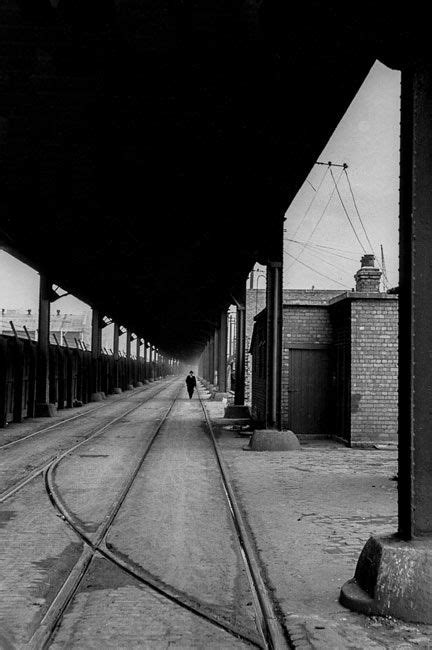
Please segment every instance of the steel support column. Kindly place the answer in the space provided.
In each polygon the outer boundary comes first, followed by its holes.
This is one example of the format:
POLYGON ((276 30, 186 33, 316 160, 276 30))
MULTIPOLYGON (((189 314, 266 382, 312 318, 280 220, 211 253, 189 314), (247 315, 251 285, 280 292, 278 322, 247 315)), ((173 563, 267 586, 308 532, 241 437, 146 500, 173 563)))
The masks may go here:
POLYGON ((143 368, 143 373, 142 378, 144 379, 148 379, 147 364, 147 343, 146 339, 142 339, 143 349, 143 359, 144 363, 143 368))
POLYGON ((240 296, 236 296, 237 303, 236 324, 236 352, 235 375, 235 405, 243 406, 245 397, 245 345, 246 323, 246 288, 245 285, 240 296))
POLYGON ((207 341, 205 351, 205 377, 206 381, 210 381, 210 349, 210 345, 209 341, 207 341))
POLYGON ((120 382, 119 361, 119 345, 120 329, 120 325, 114 322, 113 327, 113 356, 114 360, 113 377, 113 392, 116 393, 121 392, 120 382))
POLYGON ((91 338, 91 388, 92 400, 96 399, 101 390, 101 379, 100 358, 102 343, 102 318, 99 310, 93 308, 92 311, 91 338))
POLYGON ((44 275, 40 275, 39 302, 38 331, 38 350, 37 373, 36 404, 36 415, 48 416, 53 414, 49 406, 49 348, 50 326, 50 312, 52 284, 44 275))
POLYGON ((432 302, 432 227, 432 69, 424 69, 414 74, 403 72, 402 81, 400 223, 400 279, 399 380, 399 533, 405 539, 432 534, 432 448, 431 425, 432 397, 432 302))
POLYGON ((432 400, 432 306, 430 298, 432 289, 432 65, 428 63, 402 72, 400 201, 399 368, 399 414, 398 535, 371 537, 363 549, 358 562, 354 578, 342 587, 340 599, 345 606, 370 614, 392 616, 417 623, 432 624, 432 593, 430 588, 432 571, 432 447, 431 424, 432 400))
POLYGON ((119 355, 119 346, 120 326, 116 323, 114 323, 113 332, 113 354, 115 359, 118 359, 119 355))
POLYGON ((266 384, 266 427, 270 429, 281 429, 281 384, 282 360, 282 260, 268 261, 267 266, 266 299, 267 329, 267 342, 266 349, 267 353, 266 364, 267 371, 266 384))
POLYGON ((219 330, 220 329, 216 328, 214 334, 214 345, 213 352, 214 356, 213 361, 213 374, 212 383, 215 387, 219 388, 219 377, 220 373, 219 364, 219 330))
POLYGON ((219 360, 218 364, 219 372, 219 388, 220 392, 226 392, 227 388, 227 312, 223 311, 221 315, 219 333, 219 360))
POLYGON ((214 336, 213 334, 210 338, 209 343, 209 380, 210 384, 213 384, 214 380, 214 372, 215 368, 214 363, 214 336))

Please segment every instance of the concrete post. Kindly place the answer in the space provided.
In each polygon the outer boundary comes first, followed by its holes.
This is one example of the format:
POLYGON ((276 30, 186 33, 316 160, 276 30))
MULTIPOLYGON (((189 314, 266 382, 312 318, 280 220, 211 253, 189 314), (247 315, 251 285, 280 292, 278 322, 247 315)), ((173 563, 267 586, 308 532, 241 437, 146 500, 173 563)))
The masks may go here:
POLYGON ((371 537, 366 544, 359 559, 354 578, 343 586, 340 597, 341 602, 352 609, 367 613, 396 617, 408 621, 432 624, 432 592, 430 588, 432 576, 432 454, 431 420, 432 404, 432 309, 430 298, 432 291, 432 204, 430 199, 432 191, 432 65, 425 64, 412 70, 402 70, 401 118, 400 221, 400 260, 399 395, 399 532, 398 536, 371 537))
POLYGON ((282 362, 282 261, 278 261, 268 261, 267 266, 266 299, 267 329, 267 343, 266 347, 267 353, 266 365, 267 369, 266 394, 266 428, 281 430, 281 384, 282 362))
POLYGON ((55 406, 49 404, 49 348, 50 326, 50 311, 52 284, 44 275, 40 275, 39 302, 38 331, 38 352, 37 375, 36 402, 35 412, 37 416, 52 416, 55 411, 55 406))
POLYGON ((219 334, 219 389, 222 393, 226 392, 227 388, 227 312, 224 310, 221 314, 219 334))

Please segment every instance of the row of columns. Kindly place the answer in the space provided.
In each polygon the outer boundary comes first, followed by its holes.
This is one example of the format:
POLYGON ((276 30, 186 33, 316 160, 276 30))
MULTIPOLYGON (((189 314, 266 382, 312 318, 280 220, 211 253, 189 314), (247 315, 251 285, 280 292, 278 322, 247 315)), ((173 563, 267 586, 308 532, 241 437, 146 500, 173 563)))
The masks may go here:
MULTIPOLYGON (((41 416, 53 415, 54 408, 49 402, 49 356, 50 334, 50 313, 51 303, 58 298, 52 288, 52 282, 45 276, 41 274, 40 279, 38 329, 38 373, 36 395, 36 415, 41 416)), ((93 307, 92 314, 91 337, 91 355, 92 359, 91 376, 92 391, 95 395, 100 392, 101 381, 99 360, 102 350, 102 330, 105 325, 101 312, 93 307)), ((140 347, 144 344, 144 361, 147 356, 146 350, 149 349, 149 360, 151 364, 157 361, 168 364, 173 373, 179 370, 179 361, 170 357, 166 357, 156 347, 140 337, 136 337, 136 359, 140 360, 141 354, 140 347)), ((113 355, 115 359, 119 359, 119 341, 121 330, 119 323, 114 323, 113 340, 113 355)), ((131 359, 131 347, 133 336, 131 330, 126 330, 126 358, 131 359)))
MULTIPOLYGON (((268 261, 267 266, 267 292, 266 296, 267 324, 267 338, 266 361, 267 372, 266 391, 266 427, 270 429, 281 429, 281 384, 282 362, 282 302, 283 298, 282 283, 282 246, 280 250, 276 261, 268 261)), ((227 311, 222 311, 220 322, 215 328, 213 335, 209 338, 202 355, 199 368, 199 374, 212 383, 223 394, 227 389, 227 344, 228 336, 227 311)), ((235 389, 234 400, 234 406, 244 406, 245 396, 246 321, 246 284, 244 288, 233 297, 236 307, 235 389)))

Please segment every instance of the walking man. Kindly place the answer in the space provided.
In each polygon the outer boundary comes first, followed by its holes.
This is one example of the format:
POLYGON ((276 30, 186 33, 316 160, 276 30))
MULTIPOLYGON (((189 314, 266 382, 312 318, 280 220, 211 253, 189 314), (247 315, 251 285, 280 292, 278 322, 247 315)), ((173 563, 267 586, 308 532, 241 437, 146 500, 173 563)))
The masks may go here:
POLYGON ((189 398, 191 399, 193 395, 194 390, 196 387, 196 379, 192 371, 191 370, 189 374, 186 378, 187 392, 188 390, 189 398))

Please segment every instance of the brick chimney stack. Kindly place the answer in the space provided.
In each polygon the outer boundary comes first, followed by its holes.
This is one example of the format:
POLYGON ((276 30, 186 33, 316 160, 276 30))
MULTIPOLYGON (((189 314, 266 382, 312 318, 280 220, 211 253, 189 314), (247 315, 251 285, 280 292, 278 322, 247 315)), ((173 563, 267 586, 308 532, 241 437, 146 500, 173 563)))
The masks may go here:
POLYGON ((356 281, 356 292, 373 293, 378 293, 380 290, 380 281, 382 273, 375 265, 375 258, 373 254, 366 254, 361 259, 361 267, 354 277, 356 281))

